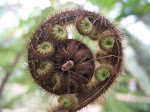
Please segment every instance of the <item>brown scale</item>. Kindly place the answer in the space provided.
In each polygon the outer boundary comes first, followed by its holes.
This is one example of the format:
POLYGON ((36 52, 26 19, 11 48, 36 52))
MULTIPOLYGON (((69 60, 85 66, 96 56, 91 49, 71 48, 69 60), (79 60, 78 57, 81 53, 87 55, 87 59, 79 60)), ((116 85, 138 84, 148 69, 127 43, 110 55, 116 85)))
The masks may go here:
POLYGON ((77 65, 73 68, 74 71, 78 71, 76 72, 82 75, 89 74, 92 72, 93 72, 94 69, 93 66, 92 66, 90 61, 87 61, 83 62, 77 65))
POLYGON ((92 58, 92 54, 91 56, 90 53, 88 50, 84 49, 80 49, 73 57, 75 62, 79 63, 78 64, 87 60, 91 59, 92 58))
MULTIPOLYGON (((89 52, 92 58, 90 59, 93 60, 92 54, 87 46, 80 42, 76 40, 66 40, 63 44, 62 49, 58 47, 56 48, 57 50, 57 52, 55 52, 53 57, 50 57, 53 59, 47 59, 49 60, 53 60, 54 64, 53 72, 61 72, 61 77, 63 77, 59 79, 58 82, 56 80, 56 84, 60 84, 60 90, 57 89, 57 85, 53 84, 49 81, 49 83, 43 83, 44 79, 39 83, 42 87, 43 87, 47 86, 45 84, 49 84, 47 85, 49 87, 43 89, 47 89, 45 90, 52 92, 56 94, 66 94, 67 92, 67 83, 69 75, 69 71, 73 71, 74 72, 70 72, 70 79, 75 81, 71 81, 73 82, 78 82, 76 83, 72 83, 72 88, 77 88, 69 91, 71 92, 69 93, 75 92, 76 94, 77 90, 76 92, 78 86, 83 84, 87 84, 90 80, 93 74, 94 70, 94 60, 91 64, 91 60, 88 64, 89 66, 89 67, 84 65, 88 63, 85 63, 84 62, 80 68, 85 70, 85 73, 79 74, 75 74, 79 72, 74 68, 73 67, 79 63, 77 62, 75 62, 73 56, 76 54, 74 53, 78 53, 78 50, 74 48, 79 47, 80 51, 82 49, 84 49, 89 52), (79 76, 83 74, 87 74, 87 75, 86 77, 82 76, 79 76), (63 55, 66 53, 73 54, 71 55, 63 55), (89 76, 88 79, 87 78, 88 75, 89 76), (79 82, 78 80, 80 80, 80 84, 79 82), (63 86, 65 86, 66 84, 66 87, 63 87, 63 86), (81 45, 81 49, 80 47, 81 45), (65 84, 64 82, 65 80, 65 84), (68 47, 65 47, 66 46, 68 47), (73 52, 74 51, 76 52, 73 52), (78 84, 80 85, 77 85, 78 84)), ((52 78, 52 74, 51 71, 48 75, 47 73, 47 78, 52 78)), ((37 75, 35 77, 36 71, 32 71, 31 73, 34 74, 33 76, 35 79, 36 80, 37 75)), ((30 53, 29 57, 30 59, 31 55, 35 55, 34 53, 30 53)), ((39 65, 42 60, 40 60, 37 64, 39 65)), ((80 55, 81 57, 77 57, 79 58, 83 57, 84 56, 80 55)), ((36 69, 39 68, 39 66, 37 66, 36 69)), ((40 77, 37 79, 41 78, 41 76, 37 76, 40 77)), ((30 63, 29 64, 30 66, 30 63)))

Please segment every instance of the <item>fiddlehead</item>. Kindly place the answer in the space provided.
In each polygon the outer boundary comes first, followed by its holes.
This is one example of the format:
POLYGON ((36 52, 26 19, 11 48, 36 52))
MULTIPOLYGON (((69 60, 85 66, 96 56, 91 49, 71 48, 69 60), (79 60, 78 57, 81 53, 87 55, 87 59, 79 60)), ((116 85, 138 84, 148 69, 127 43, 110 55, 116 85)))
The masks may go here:
POLYGON ((99 14, 81 9, 74 9, 68 10, 57 14, 53 16, 44 22, 37 30, 31 40, 28 51, 28 62, 30 71, 34 79, 41 87, 47 91, 61 96, 58 101, 61 104, 52 111, 56 112, 75 112, 80 109, 92 102, 107 91, 114 82, 117 77, 122 70, 122 58, 123 56, 122 51, 122 47, 121 38, 119 33, 113 24, 112 24, 100 14, 99 14), (82 38, 80 41, 75 38, 76 34, 70 40, 68 37, 67 25, 73 25, 78 33, 82 38), (93 41, 94 50, 93 52, 89 46, 88 48, 88 42, 85 44, 83 40, 87 38, 93 41))

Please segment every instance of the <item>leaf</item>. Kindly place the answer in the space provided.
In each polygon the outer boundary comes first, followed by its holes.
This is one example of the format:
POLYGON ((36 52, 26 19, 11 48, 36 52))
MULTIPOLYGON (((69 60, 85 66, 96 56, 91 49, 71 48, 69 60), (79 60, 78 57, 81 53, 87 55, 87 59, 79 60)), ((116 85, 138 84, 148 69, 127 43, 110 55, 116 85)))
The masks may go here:
POLYGON ((130 108, 124 103, 118 100, 111 95, 112 96, 111 99, 107 99, 107 101, 105 105, 104 106, 103 112, 137 112, 131 108, 130 108))
POLYGON ((118 0, 86 0, 92 3, 94 5, 100 6, 98 7, 100 8, 102 7, 109 11, 113 8, 114 4, 118 2, 118 0))

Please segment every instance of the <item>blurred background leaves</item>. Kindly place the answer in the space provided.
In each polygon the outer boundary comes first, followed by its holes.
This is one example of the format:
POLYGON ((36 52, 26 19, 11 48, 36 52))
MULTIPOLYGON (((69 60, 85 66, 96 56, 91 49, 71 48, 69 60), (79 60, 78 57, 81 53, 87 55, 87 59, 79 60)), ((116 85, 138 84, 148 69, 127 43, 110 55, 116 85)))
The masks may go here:
MULTIPOLYGON (((31 0, 1 0, 0 3, 0 112, 38 112, 46 109, 51 108, 52 104, 57 103, 53 100, 56 96, 48 94, 38 87, 31 78, 29 73, 27 69, 27 64, 26 57, 27 59, 26 46, 28 45, 30 38, 35 30, 47 17, 51 16, 53 11, 57 11, 61 8, 76 6, 81 6, 86 9, 102 13, 104 15, 111 21, 121 28, 126 36, 123 40, 124 53, 125 59, 124 58, 125 77, 123 74, 121 77, 121 83, 119 83, 117 88, 104 101, 99 108, 102 108, 101 111, 108 112, 150 112, 150 36, 150 0, 74 0, 31 0)), ((76 39, 80 39, 77 35, 76 39)))

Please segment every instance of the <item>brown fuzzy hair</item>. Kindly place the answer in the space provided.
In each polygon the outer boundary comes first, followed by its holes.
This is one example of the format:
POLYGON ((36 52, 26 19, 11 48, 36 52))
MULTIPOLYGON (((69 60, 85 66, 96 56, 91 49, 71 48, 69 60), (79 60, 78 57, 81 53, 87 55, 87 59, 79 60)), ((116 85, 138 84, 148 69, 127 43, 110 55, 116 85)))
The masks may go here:
MULTIPOLYGON (((37 30, 34 34, 31 40, 30 44, 28 48, 28 63, 30 72, 35 82, 48 92, 54 93, 54 94, 63 96, 64 95, 69 95, 73 94, 75 98, 69 98, 72 100, 77 99, 77 103, 73 103, 74 105, 69 108, 66 108, 61 104, 57 107, 54 108, 53 112, 75 112, 81 109, 105 93, 110 87, 118 76, 121 71, 122 73, 123 52, 121 36, 116 28, 108 19, 104 18, 101 14, 89 11, 84 10, 80 8, 68 10, 59 13, 51 17, 44 22, 37 30), (71 39, 68 39, 68 32, 66 26, 71 24, 74 25, 78 34, 80 34, 84 38, 88 38, 95 42, 100 46, 94 49, 98 49, 95 53, 91 52, 90 48, 80 40, 80 41, 75 38, 71 39), (106 78, 102 81, 92 80, 90 79, 96 78, 95 75, 102 67, 107 69, 108 73, 106 78), (44 48, 40 48, 40 52, 44 53, 48 53, 44 55, 37 53, 37 46, 44 42, 49 42, 53 46, 50 50, 49 46, 44 48), (107 46, 111 47, 109 50, 102 49, 101 46, 102 40, 104 41, 103 45, 107 47, 107 46), (108 39, 104 40, 103 39, 110 36, 111 40, 108 39), (112 47, 108 45, 111 43, 106 41, 111 41, 112 47), (90 83, 92 83, 93 87, 89 87, 90 83), (68 67, 65 71, 63 67, 68 67), (45 65, 40 64, 44 62, 45 65), (57 25, 55 29, 54 25, 57 25), (90 29, 91 27, 91 31, 87 31, 90 29)), ((106 72, 105 70, 101 70, 100 73, 106 72)))

